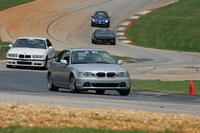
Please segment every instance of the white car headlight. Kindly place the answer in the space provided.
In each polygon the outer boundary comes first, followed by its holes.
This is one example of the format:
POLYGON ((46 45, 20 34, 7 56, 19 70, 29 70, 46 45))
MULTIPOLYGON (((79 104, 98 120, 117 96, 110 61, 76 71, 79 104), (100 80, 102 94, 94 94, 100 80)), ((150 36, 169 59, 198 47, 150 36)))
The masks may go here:
POLYGON ((17 54, 10 53, 6 54, 9 56, 7 57, 17 57, 17 54))
POLYGON ((117 72, 117 77, 128 77, 128 73, 126 72, 119 72, 118 74, 117 72))
POLYGON ((90 72, 79 72, 79 76, 82 77, 91 77, 95 76, 94 73, 90 72))
POLYGON ((108 23, 108 20, 106 18, 105 22, 108 23))
POLYGON ((32 55, 32 58, 43 58, 45 56, 41 55, 32 55))
POLYGON ((93 22, 95 22, 95 19, 92 19, 93 22))

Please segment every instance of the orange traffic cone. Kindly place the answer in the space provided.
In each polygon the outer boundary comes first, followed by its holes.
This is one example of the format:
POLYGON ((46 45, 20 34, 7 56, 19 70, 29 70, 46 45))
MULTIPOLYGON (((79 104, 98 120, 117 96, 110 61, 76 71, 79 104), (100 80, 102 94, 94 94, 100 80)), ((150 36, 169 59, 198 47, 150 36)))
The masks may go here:
POLYGON ((135 40, 136 39, 132 38, 132 42, 135 42, 135 40))
POLYGON ((196 95, 196 94, 192 80, 190 80, 190 89, 189 94, 192 95, 196 95))

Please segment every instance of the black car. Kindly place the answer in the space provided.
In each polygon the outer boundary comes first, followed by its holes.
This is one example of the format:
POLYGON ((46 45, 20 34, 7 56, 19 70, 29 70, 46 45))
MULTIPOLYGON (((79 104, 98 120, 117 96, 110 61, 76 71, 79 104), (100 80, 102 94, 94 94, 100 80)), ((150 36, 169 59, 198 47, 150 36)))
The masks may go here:
POLYGON ((97 44, 110 44, 115 45, 116 43, 116 37, 114 33, 109 29, 96 29, 92 34, 91 39, 92 43, 97 44))
POLYGON ((110 18, 107 12, 105 11, 96 11, 93 16, 90 17, 92 17, 91 22, 91 26, 94 27, 94 26, 99 27, 97 26, 102 27, 107 27, 107 29, 110 25, 110 18))

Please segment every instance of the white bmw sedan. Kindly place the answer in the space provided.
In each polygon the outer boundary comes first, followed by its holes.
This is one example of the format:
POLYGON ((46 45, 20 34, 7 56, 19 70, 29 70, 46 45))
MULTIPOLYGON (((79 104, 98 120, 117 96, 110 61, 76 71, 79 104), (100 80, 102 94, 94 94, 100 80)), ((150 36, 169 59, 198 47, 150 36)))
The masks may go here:
POLYGON ((55 55, 55 50, 52 44, 49 40, 45 38, 33 37, 19 37, 14 44, 15 45, 10 44, 10 48, 6 55, 6 67, 8 68, 16 66, 38 67, 40 68, 47 69, 48 67, 49 62, 54 59, 55 55))

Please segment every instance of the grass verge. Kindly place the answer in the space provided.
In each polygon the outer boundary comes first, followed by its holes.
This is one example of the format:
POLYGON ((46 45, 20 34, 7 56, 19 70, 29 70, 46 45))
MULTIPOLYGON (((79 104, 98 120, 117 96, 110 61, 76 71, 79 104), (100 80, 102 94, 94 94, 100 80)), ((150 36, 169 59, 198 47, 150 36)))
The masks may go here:
POLYGON ((0 46, 10 46, 8 45, 13 43, 9 42, 0 42, 0 46))
MULTIPOLYGON (((189 94, 190 85, 190 81, 186 80, 187 81, 168 81, 152 80, 131 80, 132 90, 140 90, 145 91, 162 92, 172 93, 183 94, 189 94)), ((200 82, 198 80, 194 80, 193 82, 196 94, 200 95, 200 82)))
POLYGON ((191 0, 193 1, 185 0, 181 0, 178 2, 156 10, 145 15, 141 17, 127 30, 126 35, 127 33, 127 38, 131 40, 132 40, 133 37, 135 40, 134 44, 139 46, 151 48, 162 49, 181 51, 194 52, 200 52, 200 36, 199 38, 200 30, 200 24, 199 26, 200 20, 200 15, 199 0, 191 0))
MULTIPOLYGON (((16 127, 10 127, 6 128, 0 128, 0 133, 12 133, 10 132, 15 133, 151 133, 147 131, 137 130, 132 131, 130 130, 125 131, 115 130, 101 129, 85 128, 32 128, 28 127, 30 128, 16 127)), ((171 133, 169 132, 162 132, 165 133, 171 133)))
POLYGON ((200 121, 200 117, 191 115, 183 114, 169 114, 159 113, 141 110, 117 109, 104 109, 100 108, 96 109, 88 108, 75 108, 62 106, 48 105, 34 104, 4 103, 0 103, 0 109, 2 113, 0 113, 0 118, 5 121, 0 122, 0 126, 3 127, 2 130, 7 129, 13 131, 21 130, 25 132, 31 130, 35 132, 47 132, 51 131, 58 132, 75 132, 92 132, 96 133, 103 132, 113 132, 126 133, 130 132, 134 133, 138 132, 139 133, 146 131, 151 132, 162 132, 166 133, 166 131, 182 132, 185 131, 192 131, 195 133, 199 130, 200 121))
POLYGON ((0 7, 0 11, 7 9, 11 7, 12 7, 23 4, 34 1, 35 0, 0 0, 0 4, 1 2, 0 7))

